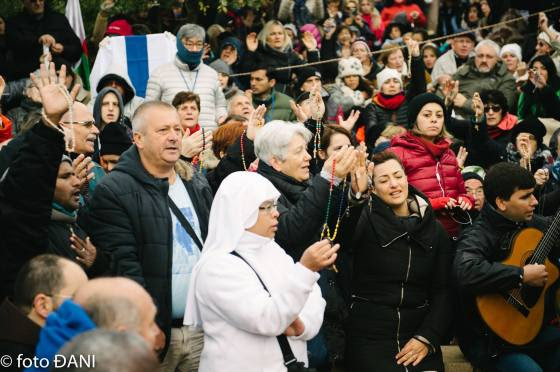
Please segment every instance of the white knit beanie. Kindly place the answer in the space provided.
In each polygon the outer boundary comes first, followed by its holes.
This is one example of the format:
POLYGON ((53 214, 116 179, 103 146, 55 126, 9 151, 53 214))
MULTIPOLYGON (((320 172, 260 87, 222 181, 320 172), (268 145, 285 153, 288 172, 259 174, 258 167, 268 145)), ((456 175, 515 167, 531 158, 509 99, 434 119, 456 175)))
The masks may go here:
POLYGON ((551 45, 551 41, 549 35, 547 33, 543 32, 542 32, 538 34, 537 40, 541 40, 545 42, 549 45, 551 45))
POLYGON ((398 80, 401 85, 401 88, 403 88, 403 84, 402 80, 401 75, 396 69, 388 68, 384 68, 383 70, 376 75, 377 85, 377 89, 381 89, 382 85, 388 80, 392 78, 394 78, 398 80))
POLYGON ((337 78, 341 79, 345 77, 354 75, 363 76, 364 72, 361 62, 355 57, 342 58, 344 59, 339 60, 338 65, 338 74, 337 78))
POLYGON ((507 53, 514 55, 518 60, 520 63, 522 60, 522 53, 521 48, 518 44, 514 43, 510 43, 512 44, 507 44, 502 47, 500 51, 500 57, 507 53))

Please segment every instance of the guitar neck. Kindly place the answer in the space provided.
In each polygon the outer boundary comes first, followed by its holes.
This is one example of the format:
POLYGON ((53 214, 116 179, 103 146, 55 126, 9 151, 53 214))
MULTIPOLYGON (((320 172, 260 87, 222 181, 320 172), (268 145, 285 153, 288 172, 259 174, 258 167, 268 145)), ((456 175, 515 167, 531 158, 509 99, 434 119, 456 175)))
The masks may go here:
POLYGON ((539 243, 530 261, 531 264, 543 264, 560 236, 560 208, 551 224, 543 237, 539 243))

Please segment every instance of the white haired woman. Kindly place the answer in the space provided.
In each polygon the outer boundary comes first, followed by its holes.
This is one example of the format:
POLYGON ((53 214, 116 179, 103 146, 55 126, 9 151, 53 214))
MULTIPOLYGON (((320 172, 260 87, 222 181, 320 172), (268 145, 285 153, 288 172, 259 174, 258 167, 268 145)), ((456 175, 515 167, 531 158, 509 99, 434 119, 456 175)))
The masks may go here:
POLYGON ((269 181, 256 173, 246 172, 236 172, 227 177, 218 189, 210 214, 208 239, 205 243, 202 256, 194 271, 189 293, 185 318, 186 324, 203 328, 205 336, 199 371, 286 371, 285 360, 278 343, 287 342, 294 356, 299 362, 307 364, 306 341, 316 335, 322 323, 325 304, 317 283, 319 270, 332 264, 336 260, 338 246, 333 246, 326 240, 314 244, 305 251, 298 263, 294 262, 274 240, 278 223, 277 202, 280 194, 269 181))
MULTIPOLYGON (((274 69, 280 67, 284 67, 303 64, 306 63, 293 50, 292 44, 282 23, 276 20, 272 20, 267 22, 259 34, 251 33, 246 37, 246 45, 247 51, 244 55, 242 64, 242 68, 247 72, 254 71, 257 66, 265 65, 274 69)), ((315 62, 319 60, 319 52, 317 48, 317 42, 311 33, 305 33, 301 41, 307 50, 308 62, 315 62)), ((285 94, 291 82, 291 77, 295 70, 289 69, 277 71, 275 90, 285 94)))

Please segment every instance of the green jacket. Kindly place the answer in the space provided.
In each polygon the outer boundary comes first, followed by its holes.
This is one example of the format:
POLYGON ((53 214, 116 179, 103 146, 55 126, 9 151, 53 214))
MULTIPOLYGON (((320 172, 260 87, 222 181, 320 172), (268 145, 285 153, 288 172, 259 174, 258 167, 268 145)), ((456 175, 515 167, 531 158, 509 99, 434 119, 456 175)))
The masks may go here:
POLYGON ((479 72, 474 63, 474 56, 463 65, 457 71, 451 79, 459 81, 459 92, 468 99, 462 108, 455 108, 456 113, 466 118, 471 117, 474 113, 472 109, 472 97, 475 92, 479 93, 484 90, 493 89, 501 91, 506 98, 509 108, 514 107, 515 84, 515 80, 512 74, 508 72, 506 66, 500 60, 490 72, 485 73, 479 72))
POLYGON ((517 113, 518 119, 521 120, 529 116, 553 118, 560 121, 560 89, 555 91, 552 87, 546 86, 542 89, 535 89, 535 86, 529 81, 524 85, 518 102, 517 113))
POLYGON ((291 97, 285 94, 273 90, 271 95, 268 99, 264 100, 260 100, 253 96, 253 105, 255 108, 262 104, 266 106, 267 110, 265 116, 265 122, 269 122, 273 120, 293 121, 296 120, 295 116, 292 111, 290 104, 291 97))

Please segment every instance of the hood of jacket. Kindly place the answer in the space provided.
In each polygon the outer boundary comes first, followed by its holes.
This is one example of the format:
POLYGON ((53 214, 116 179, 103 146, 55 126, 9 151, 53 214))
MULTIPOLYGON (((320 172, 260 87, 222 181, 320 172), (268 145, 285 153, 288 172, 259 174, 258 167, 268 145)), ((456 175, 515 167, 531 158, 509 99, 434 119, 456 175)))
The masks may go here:
POLYGON ((388 247, 395 242, 408 236, 421 247, 427 250, 432 248, 434 238, 438 237, 437 230, 437 224, 434 212, 428 202, 428 198, 409 184, 409 196, 407 201, 411 212, 411 218, 416 220, 412 223, 403 223, 402 218, 395 215, 391 207, 374 194, 372 194, 369 205, 369 219, 370 225, 375 231, 383 248, 388 247))
POLYGON ((96 88, 96 91, 98 94, 108 81, 114 80, 124 87, 125 92, 123 96, 123 101, 124 105, 128 104, 136 95, 136 91, 124 67, 117 64, 112 64, 107 72, 99 81, 96 88))
MULTIPOLYGON (((124 113, 124 106, 123 99, 121 95, 117 89, 110 87, 106 87, 100 90, 96 98, 93 109, 93 114, 96 126, 100 129, 102 119, 101 115, 102 101, 105 96, 109 93, 113 93, 117 96, 119 105, 119 115, 117 119, 112 122, 124 125, 123 121, 124 113)), ((108 122, 104 124, 109 124, 108 122)))

